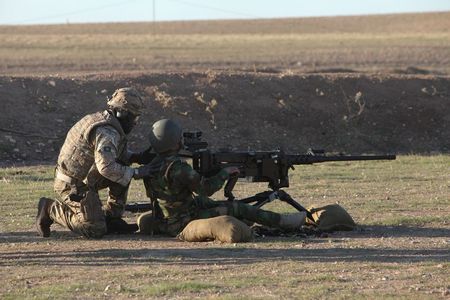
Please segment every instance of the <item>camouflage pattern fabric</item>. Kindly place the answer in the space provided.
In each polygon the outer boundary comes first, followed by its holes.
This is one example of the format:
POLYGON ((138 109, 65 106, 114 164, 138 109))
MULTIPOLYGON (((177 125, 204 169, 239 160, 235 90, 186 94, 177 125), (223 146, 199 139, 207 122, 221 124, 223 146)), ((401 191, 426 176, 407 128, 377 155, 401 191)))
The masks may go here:
POLYGON ((112 98, 106 103, 110 106, 115 108, 119 108, 132 113, 135 115, 140 115, 144 107, 144 103, 142 98, 138 91, 133 88, 127 87, 125 88, 121 88, 116 90, 112 96, 112 98))
POLYGON ((221 189, 225 182, 228 178, 228 174, 223 170, 214 176, 207 178, 203 177, 194 170, 190 165, 183 161, 177 156, 169 157, 158 157, 154 160, 159 160, 163 163, 160 172, 153 177, 144 180, 148 196, 150 197, 157 198, 158 211, 160 211, 159 220, 154 231, 156 233, 163 233, 175 236, 192 220, 214 217, 222 215, 228 215, 233 216, 241 220, 246 220, 268 226, 275 227, 279 226, 281 216, 275 212, 266 211, 244 203, 224 201, 215 201, 207 197, 221 189))
MULTIPOLYGON (((58 193, 61 199, 56 201, 52 206, 50 210, 50 218, 55 222, 69 229, 74 232, 89 238, 101 238, 107 231, 105 217, 103 212, 101 203, 97 193, 93 192, 85 193, 85 197, 79 201, 70 201, 69 196, 73 190, 70 185, 57 179, 56 178, 54 187, 56 193, 58 193)), ((86 189, 88 187, 79 186, 79 191, 86 189)))
MULTIPOLYGON (((89 189, 83 182, 79 183, 74 186, 58 179, 55 179, 54 188, 55 192, 59 195, 59 198, 50 211, 50 217, 57 223, 77 233, 89 238, 98 238, 102 236, 106 233, 106 228, 105 217, 116 218, 120 218, 123 213, 127 198, 129 185, 125 187, 119 184, 113 182, 103 177, 97 173, 98 178, 95 185, 91 186, 91 192, 96 194, 97 200, 89 199, 86 204, 86 194, 89 189), (98 195, 97 191, 108 187, 108 198, 107 202, 103 207, 98 195), (82 198, 80 201, 72 201, 69 196, 75 192, 82 198), (89 217, 83 214, 86 205, 91 206, 87 213, 94 211, 89 217)), ((90 174, 91 181, 96 174, 90 174)))
POLYGON ((126 137, 117 121, 108 110, 86 116, 72 127, 61 150, 58 160, 57 171, 54 185, 54 189, 60 198, 50 211, 50 217, 57 223, 87 237, 94 238, 100 237, 106 233, 105 217, 121 218, 127 198, 128 188, 134 173, 134 169, 117 161, 126 161, 129 154, 126 145, 126 137), (108 198, 107 203, 103 208, 98 195, 98 190, 108 188, 108 198))
POLYGON ((118 164, 115 160, 128 154, 126 145, 127 143, 126 136, 122 129, 118 120, 114 117, 110 111, 105 111, 87 115, 79 121, 69 130, 59 155, 57 165, 59 171, 66 175, 78 180, 83 181, 94 163, 97 165, 98 169, 103 176, 113 181, 127 185, 134 171, 129 167, 118 164))

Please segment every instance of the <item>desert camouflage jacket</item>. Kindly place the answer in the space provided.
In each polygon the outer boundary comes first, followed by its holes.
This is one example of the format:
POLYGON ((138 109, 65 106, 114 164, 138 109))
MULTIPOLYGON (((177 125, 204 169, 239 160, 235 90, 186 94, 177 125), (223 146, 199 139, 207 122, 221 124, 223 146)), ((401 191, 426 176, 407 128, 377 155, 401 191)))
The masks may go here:
POLYGON ((130 154, 127 149, 127 139, 117 119, 108 111, 104 111, 85 116, 71 128, 62 147, 58 160, 58 170, 66 175, 81 181, 85 179, 92 170, 97 170, 99 174, 108 179, 124 186, 128 185, 134 173, 134 169, 116 162, 119 160, 126 161, 126 156, 130 154))

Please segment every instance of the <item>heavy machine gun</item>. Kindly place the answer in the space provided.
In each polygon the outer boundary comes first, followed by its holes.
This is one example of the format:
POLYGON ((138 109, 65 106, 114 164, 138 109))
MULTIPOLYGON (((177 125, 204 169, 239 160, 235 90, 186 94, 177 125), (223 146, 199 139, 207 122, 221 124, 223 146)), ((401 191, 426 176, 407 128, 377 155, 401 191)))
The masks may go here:
POLYGON ((396 155, 328 155, 322 150, 314 150, 310 149, 306 154, 288 154, 281 150, 265 151, 238 151, 224 150, 214 151, 207 148, 208 144, 200 139, 202 134, 199 130, 195 132, 184 132, 184 139, 185 149, 180 152, 182 156, 192 159, 192 165, 195 170, 203 176, 208 177, 214 175, 223 168, 233 166, 238 167, 240 171, 239 175, 231 178, 225 183, 224 194, 225 198, 229 201, 241 201, 260 207, 276 199, 281 200, 289 204, 299 211, 306 211, 309 218, 312 219, 311 214, 287 193, 282 188, 289 187, 289 177, 288 172, 297 165, 307 165, 325 162, 348 161, 377 160, 392 160, 396 159, 396 155), (248 182, 267 182, 269 190, 257 194, 247 198, 237 200, 232 193, 236 183, 240 178, 248 182))

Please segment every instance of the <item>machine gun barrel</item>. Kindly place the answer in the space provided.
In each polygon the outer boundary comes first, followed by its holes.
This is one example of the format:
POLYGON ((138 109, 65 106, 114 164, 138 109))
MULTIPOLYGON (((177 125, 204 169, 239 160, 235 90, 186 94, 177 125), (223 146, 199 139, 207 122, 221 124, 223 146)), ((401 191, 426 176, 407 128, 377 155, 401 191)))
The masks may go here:
POLYGON ((321 154, 317 155, 313 153, 312 154, 300 155, 288 155, 288 160, 292 165, 311 164, 324 162, 343 161, 353 161, 374 160, 395 160, 397 155, 335 155, 329 156, 321 154))

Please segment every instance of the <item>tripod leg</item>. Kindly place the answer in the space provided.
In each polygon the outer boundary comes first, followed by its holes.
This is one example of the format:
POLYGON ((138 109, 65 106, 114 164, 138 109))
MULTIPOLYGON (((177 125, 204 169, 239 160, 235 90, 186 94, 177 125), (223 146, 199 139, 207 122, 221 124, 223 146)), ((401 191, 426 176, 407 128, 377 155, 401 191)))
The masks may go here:
POLYGON ((282 190, 279 190, 278 193, 279 199, 289 204, 295 208, 299 211, 305 211, 308 218, 311 221, 315 224, 313 217, 310 211, 309 211, 293 199, 289 194, 282 190))

